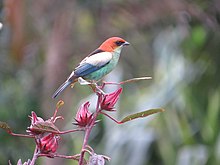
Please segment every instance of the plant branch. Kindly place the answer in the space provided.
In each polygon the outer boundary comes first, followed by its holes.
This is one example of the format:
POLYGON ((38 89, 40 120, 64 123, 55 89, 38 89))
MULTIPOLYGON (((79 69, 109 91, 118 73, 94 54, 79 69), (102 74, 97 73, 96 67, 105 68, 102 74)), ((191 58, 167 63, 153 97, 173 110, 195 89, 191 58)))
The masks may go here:
POLYGON ((10 135, 20 137, 30 138, 34 138, 34 136, 33 135, 19 134, 11 132, 10 134, 9 132, 10 135))
POLYGON ((96 120, 100 112, 100 109, 99 108, 102 97, 102 94, 97 93, 98 97, 96 108, 96 111, 93 116, 93 120, 91 122, 88 127, 86 127, 84 139, 80 155, 79 164, 79 165, 83 165, 83 162, 86 149, 88 145, 88 140, 93 127, 94 127, 96 120))
POLYGON ((35 165, 35 161, 37 160, 38 156, 38 149, 36 145, 33 157, 31 161, 30 165, 35 165))
POLYGON ((85 131, 85 128, 79 128, 75 129, 63 131, 61 131, 57 134, 65 134, 74 132, 79 131, 85 131))
POLYGON ((109 115, 102 111, 100 113, 106 116, 118 124, 122 124, 122 122, 120 121, 118 121, 109 115))
POLYGON ((79 160, 79 156, 81 156, 79 154, 71 156, 66 155, 54 154, 38 154, 38 157, 43 157, 44 156, 51 157, 55 157, 68 159, 79 160))
POLYGON ((142 80, 150 80, 153 78, 151 77, 147 77, 149 76, 145 77, 134 78, 120 82, 119 83, 115 82, 107 82, 103 81, 103 83, 101 87, 102 90, 105 86, 106 85, 123 85, 123 84, 132 82, 142 80))

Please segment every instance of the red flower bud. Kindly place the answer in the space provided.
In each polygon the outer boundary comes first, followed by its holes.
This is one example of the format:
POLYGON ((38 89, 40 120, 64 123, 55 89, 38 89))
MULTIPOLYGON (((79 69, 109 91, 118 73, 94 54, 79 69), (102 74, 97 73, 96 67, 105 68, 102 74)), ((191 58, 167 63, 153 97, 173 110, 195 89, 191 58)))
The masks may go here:
POLYGON ((44 122, 44 120, 40 117, 37 116, 35 112, 32 111, 31 116, 29 116, 31 120, 31 125, 32 126, 28 127, 27 132, 31 134, 32 135, 40 134, 41 132, 35 129, 35 126, 42 122, 44 122))
POLYGON ((56 152, 56 151, 58 147, 58 142, 60 138, 61 137, 52 133, 50 133, 46 135, 36 140, 36 141, 38 148, 41 152, 42 153, 49 154, 47 153, 52 153, 56 152))
POLYGON ((113 111, 115 110, 114 107, 118 100, 120 95, 122 92, 122 88, 119 88, 119 89, 112 93, 104 95, 104 97, 101 104, 101 109, 109 111, 113 111))
POLYGON ((31 125, 33 125, 37 123, 38 122, 43 122, 44 120, 40 117, 37 116, 35 112, 32 111, 31 115, 33 115, 29 118, 31 118, 31 125))
POLYGON ((78 127, 84 127, 91 123, 92 117, 93 119, 93 115, 88 109, 88 107, 91 105, 89 104, 91 103, 87 102, 83 104, 79 109, 77 113, 75 118, 76 122, 76 123, 73 124, 80 126, 78 127))
POLYGON ((32 112, 32 116, 30 116, 31 122, 31 123, 30 127, 27 128, 27 132, 32 135, 37 135, 42 134, 46 132, 59 132, 58 128, 54 125, 54 121, 49 119, 49 120, 44 121, 43 119, 37 116, 35 112, 32 112))

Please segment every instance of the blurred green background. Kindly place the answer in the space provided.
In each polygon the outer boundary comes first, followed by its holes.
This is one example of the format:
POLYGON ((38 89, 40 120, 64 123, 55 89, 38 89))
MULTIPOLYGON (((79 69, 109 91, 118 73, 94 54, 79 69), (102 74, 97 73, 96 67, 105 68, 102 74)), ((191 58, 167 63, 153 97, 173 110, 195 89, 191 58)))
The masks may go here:
MULTIPOLYGON (((108 164, 117 165, 220 165, 220 76, 216 73, 220 73, 220 0, 197 0, 193 1, 179 0, 126 0, 99 1, 95 0, 34 0, 2 0, 0 4, 0 21, 3 25, 0 31, 0 121, 8 122, 15 132, 24 133, 30 122, 28 118, 32 110, 45 119, 52 115, 57 101, 51 98, 54 91, 67 77, 77 63, 107 38, 113 36, 119 36, 130 42, 131 46, 124 48, 118 67, 111 74, 106 77, 106 81, 120 81, 135 77, 150 76, 154 79, 125 85, 117 110, 113 116, 118 119, 122 119, 125 115, 152 108, 163 107, 166 111, 148 118, 136 120, 122 125, 117 125, 103 116, 101 123, 96 126, 90 139, 90 144, 98 154, 103 154, 113 158, 108 164)), ((76 85, 74 89, 67 88, 58 99, 62 99, 66 102, 59 112, 66 120, 57 122, 58 127, 62 130, 73 128, 72 123, 76 111, 82 102, 89 100, 93 103, 90 110, 94 108, 95 97, 87 86, 76 85)), ((12 137, 0 129, 0 164, 5 165, 10 160, 15 165, 20 157, 24 162, 31 157, 34 150, 34 140, 12 137)), ((83 133, 63 135, 58 153, 70 155, 79 153, 82 142, 83 133)), ((60 159, 39 158, 37 164, 57 165, 62 164, 77 164, 76 162, 60 159)), ((111 86, 106 91, 112 91, 116 88, 111 86)))

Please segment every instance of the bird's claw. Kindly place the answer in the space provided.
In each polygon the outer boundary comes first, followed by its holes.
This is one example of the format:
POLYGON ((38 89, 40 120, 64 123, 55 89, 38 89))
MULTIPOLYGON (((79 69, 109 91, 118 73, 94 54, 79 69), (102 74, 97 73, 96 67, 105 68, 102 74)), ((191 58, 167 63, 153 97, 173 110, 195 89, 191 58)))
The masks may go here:
POLYGON ((106 93, 101 89, 97 86, 96 85, 96 89, 102 94, 105 95, 106 93))

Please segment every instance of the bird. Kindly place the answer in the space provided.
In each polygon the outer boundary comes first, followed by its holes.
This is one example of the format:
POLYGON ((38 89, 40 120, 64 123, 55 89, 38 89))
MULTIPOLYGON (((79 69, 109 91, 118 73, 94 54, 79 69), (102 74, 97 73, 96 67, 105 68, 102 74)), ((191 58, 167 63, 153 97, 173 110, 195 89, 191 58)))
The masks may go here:
POLYGON ((123 39, 119 37, 110 37, 101 44, 96 50, 91 53, 81 61, 78 65, 72 72, 68 78, 66 80, 55 92, 52 96, 52 98, 56 98, 63 90, 71 84, 73 84, 78 81, 79 77, 80 78, 89 82, 93 82, 95 83, 99 81, 106 75, 112 71, 116 66, 118 62, 121 52, 122 48, 125 46, 130 45, 130 43, 123 39))

